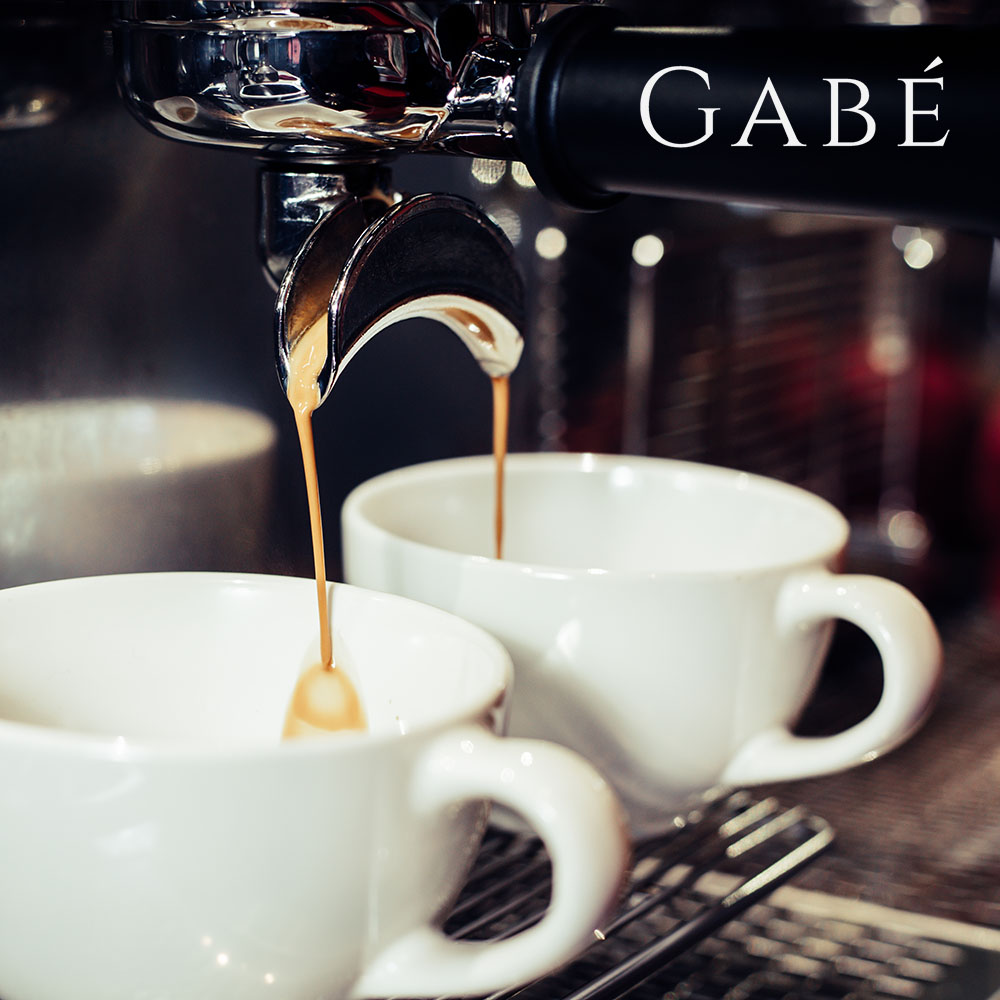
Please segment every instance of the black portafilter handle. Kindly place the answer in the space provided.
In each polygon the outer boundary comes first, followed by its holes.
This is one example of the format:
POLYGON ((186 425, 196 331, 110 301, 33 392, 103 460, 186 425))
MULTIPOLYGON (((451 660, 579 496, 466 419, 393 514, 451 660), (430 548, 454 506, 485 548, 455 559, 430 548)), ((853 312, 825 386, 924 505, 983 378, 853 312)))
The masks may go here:
POLYGON ((943 26, 786 29, 677 29, 622 26, 611 11, 577 8, 548 22, 518 75, 516 96, 519 151, 540 189, 551 198, 580 209, 600 209, 628 193, 747 203, 802 210, 882 215, 918 224, 933 223, 1000 233, 1000 28, 943 26))

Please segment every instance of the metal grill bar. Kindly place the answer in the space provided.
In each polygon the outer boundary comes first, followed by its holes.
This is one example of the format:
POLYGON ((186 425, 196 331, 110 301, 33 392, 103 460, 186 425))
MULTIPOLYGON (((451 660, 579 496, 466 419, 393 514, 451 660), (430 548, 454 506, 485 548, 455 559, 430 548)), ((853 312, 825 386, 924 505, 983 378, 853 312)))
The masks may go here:
MULTIPOLYGON (((521 989, 494 994, 489 1000, 611 1000, 625 995, 670 961, 761 899, 817 857, 832 843, 833 833, 828 824, 799 807, 788 811, 772 798, 757 803, 744 792, 706 802, 702 808, 678 820, 671 832, 636 844, 632 872, 620 910, 602 930, 603 937, 567 968, 521 989), (704 892, 705 878, 727 874, 726 891, 713 895, 704 892)), ((507 937, 539 920, 548 904, 551 884, 549 860, 538 839, 491 829, 463 894, 445 925, 454 937, 473 937, 481 940, 507 937)))

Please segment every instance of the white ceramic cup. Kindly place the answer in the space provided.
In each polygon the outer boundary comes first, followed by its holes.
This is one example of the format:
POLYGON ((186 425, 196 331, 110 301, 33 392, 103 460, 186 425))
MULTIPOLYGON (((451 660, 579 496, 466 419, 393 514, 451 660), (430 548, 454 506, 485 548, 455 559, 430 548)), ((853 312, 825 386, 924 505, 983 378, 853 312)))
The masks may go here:
POLYGON ((293 1000, 484 993, 544 974, 584 947, 614 902, 627 854, 627 837, 613 793, 591 767, 561 746, 498 737, 511 667, 506 651, 483 631, 433 608, 339 584, 330 590, 336 657, 359 686, 371 730, 280 744, 283 716, 297 676, 317 656, 315 590, 309 579, 204 574, 155 574, 60 581, 0 591, 0 995, 6 1000, 196 1000, 293 1000), (538 925, 500 943, 453 942, 437 929, 474 859, 487 814, 486 798, 516 810, 543 838, 554 862, 553 899, 538 925))
POLYGON ((923 719, 933 700, 940 668, 940 642, 926 610, 907 590, 884 579, 835 573, 848 536, 847 522, 829 503, 798 488, 738 472, 670 460, 566 454, 510 455, 506 473, 506 529, 503 561, 494 560, 492 457, 449 460, 393 471, 364 483, 349 495, 342 510, 345 577, 353 583, 426 601, 484 627, 504 643, 516 663, 511 733, 553 739, 586 755, 615 784, 636 834, 656 831, 706 790, 826 774, 870 760, 904 740, 923 719), (815 685, 836 617, 855 623, 869 634, 881 653, 885 689, 875 711, 855 726, 827 738, 800 738, 789 732, 815 685))
POLYGON ((263 566, 272 507, 277 430, 266 416, 243 408, 205 401, 135 398, 94 398, 0 404, 0 587, 75 576, 146 571, 210 569, 253 571, 263 566))

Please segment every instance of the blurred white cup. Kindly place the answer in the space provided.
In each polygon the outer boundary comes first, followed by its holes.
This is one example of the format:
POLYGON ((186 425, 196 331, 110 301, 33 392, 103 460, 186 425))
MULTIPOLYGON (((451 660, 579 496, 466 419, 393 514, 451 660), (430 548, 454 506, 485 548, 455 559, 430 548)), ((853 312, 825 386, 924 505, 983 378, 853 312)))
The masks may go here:
POLYGON ((111 398, 26 402, 0 406, 0 588, 57 578, 148 570, 189 569, 256 570, 262 566, 272 508, 276 431, 269 418, 247 409, 204 401, 111 398))

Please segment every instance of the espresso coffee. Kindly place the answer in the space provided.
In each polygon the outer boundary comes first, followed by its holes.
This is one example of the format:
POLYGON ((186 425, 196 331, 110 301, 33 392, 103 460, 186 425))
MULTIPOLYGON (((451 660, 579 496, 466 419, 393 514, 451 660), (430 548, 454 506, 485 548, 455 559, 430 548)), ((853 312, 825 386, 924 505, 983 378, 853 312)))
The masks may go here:
POLYGON ((321 401, 317 379, 327 358, 326 317, 324 313, 298 338, 290 354, 287 396, 293 411, 301 448, 308 500, 320 631, 320 661, 300 676, 290 702, 282 736, 287 739, 337 730, 358 730, 366 728, 365 714, 354 686, 343 670, 335 666, 329 615, 321 509, 312 425, 312 414, 321 401))
POLYGON ((483 304, 457 296, 446 298, 446 305, 437 306, 436 317, 451 327, 469 347, 484 371, 491 377, 493 396, 493 430, 492 441, 495 470, 495 495, 494 510, 495 538, 494 550, 496 559, 501 559, 504 521, 504 467, 507 450, 509 422, 509 372, 519 359, 520 339, 502 316, 483 304), (512 344, 517 344, 517 355, 512 358, 503 356, 509 352, 512 344), (503 327, 498 337, 495 327, 503 327))
POLYGON ((494 506, 495 528, 495 558, 502 559, 504 519, 504 468, 507 451, 509 416, 509 376, 492 376, 493 400, 493 447, 495 474, 495 495, 494 506))
MULTIPOLYGON (((335 665, 329 617, 322 522, 311 415, 321 402, 318 379, 328 356, 326 313, 322 313, 294 341, 289 355, 287 396, 293 411, 301 447, 308 499, 320 629, 320 661, 301 675, 291 698, 282 735, 287 739, 337 730, 366 728, 364 711, 350 677, 335 665)), ((520 358, 521 340, 510 322, 487 305, 461 296, 430 296, 396 309, 373 326, 372 333, 410 315, 428 316, 441 321, 461 337, 493 384, 493 448, 495 472, 494 549, 497 560, 502 557, 504 516, 503 499, 504 474, 509 422, 509 373, 520 358)))

